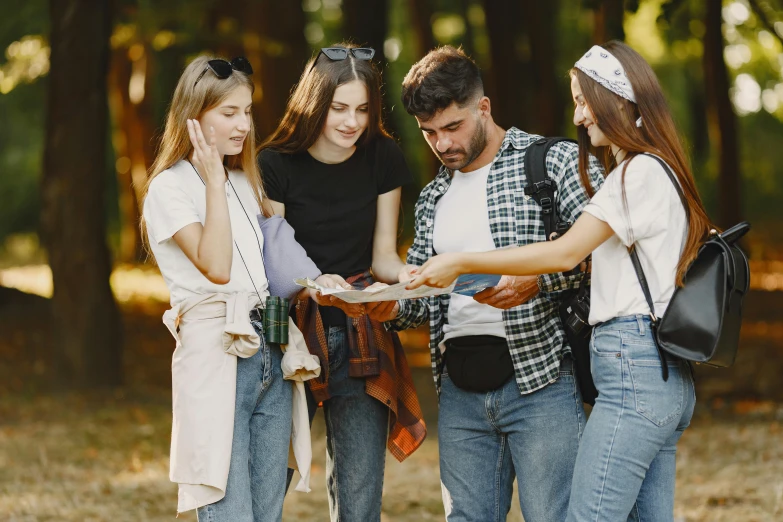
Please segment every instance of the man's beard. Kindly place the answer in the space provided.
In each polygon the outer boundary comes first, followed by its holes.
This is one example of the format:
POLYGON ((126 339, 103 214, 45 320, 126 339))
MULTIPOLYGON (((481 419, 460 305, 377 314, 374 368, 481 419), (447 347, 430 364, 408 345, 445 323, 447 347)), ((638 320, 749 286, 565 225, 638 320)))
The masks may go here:
POLYGON ((436 150, 439 160, 448 168, 454 170, 460 170, 471 164, 483 151, 487 144, 486 129, 479 123, 476 127, 476 131, 474 132, 467 150, 462 149, 450 150, 441 153, 436 150), (449 154, 458 153, 463 155, 464 159, 456 166, 451 166, 444 160, 443 155, 449 154))

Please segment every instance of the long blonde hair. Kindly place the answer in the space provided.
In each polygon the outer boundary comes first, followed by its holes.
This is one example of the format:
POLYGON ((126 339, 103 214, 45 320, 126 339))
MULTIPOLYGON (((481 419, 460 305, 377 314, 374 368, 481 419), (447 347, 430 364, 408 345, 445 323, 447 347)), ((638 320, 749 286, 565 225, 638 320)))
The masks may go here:
MULTIPOLYGON (((207 71, 196 84, 197 77, 207 69, 207 62, 216 58, 212 56, 202 55, 194 59, 184 70, 178 82, 168 111, 164 130, 155 160, 148 172, 148 176, 141 192, 142 203, 148 192, 150 185, 156 176, 190 155, 193 149, 188 133, 186 123, 187 119, 198 119, 207 111, 217 106, 237 87, 245 86, 253 93, 254 87, 252 79, 244 73, 235 71, 226 79, 220 79, 214 74, 207 71)), ((256 140, 256 132, 252 117, 249 130, 241 154, 224 156, 227 169, 243 171, 262 211, 267 214, 264 203, 265 197, 261 175, 255 158, 256 140)), ((141 218, 142 238, 146 242, 145 222, 141 218)))

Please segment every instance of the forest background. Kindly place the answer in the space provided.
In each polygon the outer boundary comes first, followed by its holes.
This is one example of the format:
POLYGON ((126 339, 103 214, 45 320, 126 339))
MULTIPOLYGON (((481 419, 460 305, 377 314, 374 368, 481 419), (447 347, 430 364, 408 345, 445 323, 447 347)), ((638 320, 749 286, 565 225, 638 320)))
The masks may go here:
MULTIPOLYGON (((138 228, 138 190, 154 157, 171 94, 184 65, 201 52, 248 57, 255 71, 254 116, 259 139, 273 131, 306 61, 320 48, 345 40, 373 47, 384 76, 385 122, 402 147, 417 182, 404 190, 400 243, 401 255, 411 241, 414 203, 420 189, 436 175, 437 165, 414 121, 400 106, 400 82, 412 64, 438 44, 460 45, 481 67, 496 122, 543 135, 575 136, 567 70, 592 45, 619 38, 641 53, 656 69, 687 146, 701 194, 713 219, 722 227, 748 219, 754 227, 743 243, 751 259, 753 275, 738 363, 729 370, 698 369, 701 422, 686 436, 678 479, 678 517, 691 520, 773 520, 783 516, 782 395, 778 379, 783 370, 783 86, 783 2, 779 0, 342 0, 170 1, 0 0, 0 196, 0 418, 0 519, 151 519, 173 513, 173 491, 165 476, 168 437, 171 339, 159 321, 169 297, 158 272, 143 250, 138 228), (710 452, 695 437, 720 436, 710 452), (739 475, 744 493, 728 487, 739 475)), ((389 466, 385 515, 388 520, 421 520, 442 517, 437 484, 436 404, 427 368, 426 329, 403 336, 430 423, 429 445, 421 453, 421 482, 404 480, 411 468, 389 466)), ((323 495, 288 499, 286 515, 323 520, 323 495)))

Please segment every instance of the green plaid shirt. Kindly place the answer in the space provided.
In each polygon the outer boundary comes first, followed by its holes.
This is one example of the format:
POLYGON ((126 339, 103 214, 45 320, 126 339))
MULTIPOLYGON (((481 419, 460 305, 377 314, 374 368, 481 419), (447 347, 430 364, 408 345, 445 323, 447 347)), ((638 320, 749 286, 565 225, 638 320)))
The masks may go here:
MULTIPOLYGON (((533 392, 557 380, 561 356, 570 352, 558 313, 559 298, 563 290, 578 287, 579 275, 566 276, 558 273, 541 276, 542 292, 528 302, 502 312, 506 333, 519 389, 523 395, 533 392)), ((539 205, 523 192, 528 180, 523 169, 526 148, 541 137, 510 128, 507 132, 489 173, 486 189, 490 229, 496 248, 546 241, 539 205)), ((589 199, 578 177, 578 146, 570 142, 561 142, 550 148, 546 161, 548 175, 558 183, 557 206, 560 219, 574 222, 589 199)), ((400 330, 418 327, 429 317, 431 361, 436 387, 439 393, 442 361, 439 345, 443 338, 443 326, 447 321, 450 296, 446 295, 401 301, 398 317, 386 324, 389 329, 400 330)), ((420 266, 434 255, 433 236, 436 203, 448 190, 452 177, 449 169, 442 166, 437 176, 422 191, 415 207, 415 239, 407 254, 407 263, 420 266)), ((603 181, 602 169, 593 157, 589 171, 594 189, 598 189, 603 181)))

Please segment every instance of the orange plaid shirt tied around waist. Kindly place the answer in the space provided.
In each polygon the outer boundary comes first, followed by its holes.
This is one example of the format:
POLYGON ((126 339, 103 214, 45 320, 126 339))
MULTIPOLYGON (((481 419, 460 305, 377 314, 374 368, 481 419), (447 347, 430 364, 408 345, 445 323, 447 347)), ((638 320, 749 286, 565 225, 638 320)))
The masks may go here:
MULTIPOLYGON (((391 410, 387 448, 400 463, 413 453, 422 443, 426 436, 426 427, 405 354, 396 332, 387 331, 382 324, 365 316, 355 318, 346 317, 346 333, 349 349, 349 376, 365 378, 367 394, 381 402, 391 410)), ((303 333, 309 352, 318 357, 321 365, 321 376, 308 381, 311 391, 318 403, 330 399, 329 385, 329 363, 327 337, 321 318, 318 305, 310 299, 297 301, 296 310, 296 325, 303 333)), ((367 271, 348 278, 347 282, 358 289, 366 288, 374 282, 371 272, 367 271)))

